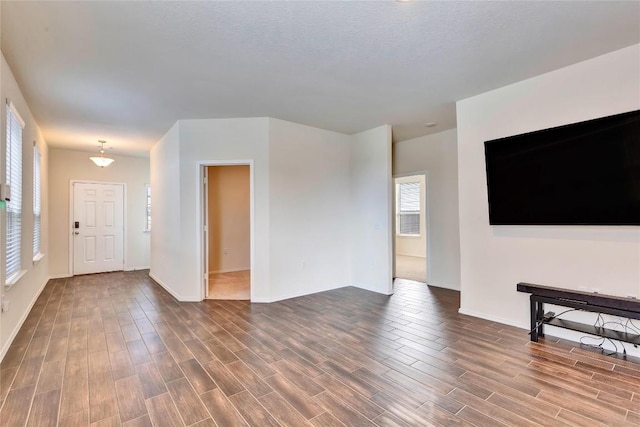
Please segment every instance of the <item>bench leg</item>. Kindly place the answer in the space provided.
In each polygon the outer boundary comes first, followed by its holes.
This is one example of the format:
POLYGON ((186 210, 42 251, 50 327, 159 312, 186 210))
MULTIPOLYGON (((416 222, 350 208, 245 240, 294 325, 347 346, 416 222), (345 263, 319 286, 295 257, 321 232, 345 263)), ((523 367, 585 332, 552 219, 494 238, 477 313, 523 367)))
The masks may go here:
POLYGON ((533 300, 533 295, 530 298, 530 310, 531 330, 530 334, 531 338, 531 341, 536 342, 538 341, 538 331, 537 324, 538 312, 537 314, 538 303, 533 300))
POLYGON ((538 327, 538 337, 544 337, 544 330, 543 332, 544 323, 542 320, 544 316, 544 309, 543 302, 539 301, 537 303, 537 321, 539 326, 538 327))

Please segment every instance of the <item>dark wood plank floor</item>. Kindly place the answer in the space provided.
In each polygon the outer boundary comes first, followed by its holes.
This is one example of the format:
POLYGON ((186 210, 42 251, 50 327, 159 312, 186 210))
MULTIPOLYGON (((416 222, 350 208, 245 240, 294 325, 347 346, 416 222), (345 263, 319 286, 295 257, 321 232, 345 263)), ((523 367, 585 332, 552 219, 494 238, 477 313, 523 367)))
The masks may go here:
POLYGON ((564 342, 530 343, 525 331, 457 314, 459 293, 430 288, 415 282, 397 281, 395 294, 390 298, 350 287, 271 304, 252 304, 242 301, 206 301, 202 303, 178 303, 142 272, 92 275, 49 281, 1 365, 0 420, 1 426, 295 426, 440 426, 463 425, 492 426, 547 426, 640 425, 640 363, 605 356, 564 342))

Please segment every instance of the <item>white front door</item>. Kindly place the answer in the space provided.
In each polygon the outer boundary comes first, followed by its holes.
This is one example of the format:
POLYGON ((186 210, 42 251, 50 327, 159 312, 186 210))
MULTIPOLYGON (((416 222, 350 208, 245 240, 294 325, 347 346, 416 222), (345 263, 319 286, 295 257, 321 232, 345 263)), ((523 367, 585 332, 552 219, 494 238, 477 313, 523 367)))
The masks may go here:
POLYGON ((74 275, 124 270, 124 188, 122 184, 73 183, 73 219, 72 230, 74 261, 73 259, 74 275))

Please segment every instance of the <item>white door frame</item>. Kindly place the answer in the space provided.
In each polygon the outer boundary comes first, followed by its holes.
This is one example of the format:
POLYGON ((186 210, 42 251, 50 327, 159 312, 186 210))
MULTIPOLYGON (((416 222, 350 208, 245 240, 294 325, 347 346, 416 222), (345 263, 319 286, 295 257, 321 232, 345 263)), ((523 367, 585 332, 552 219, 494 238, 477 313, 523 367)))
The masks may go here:
POLYGON ((123 185, 123 270, 126 270, 127 260, 127 184, 120 182, 110 182, 90 180, 70 180, 69 195, 69 213, 68 217, 69 227, 69 275, 74 277, 74 245, 75 239, 72 238, 74 231, 73 223, 74 207, 74 193, 73 188, 75 183, 84 184, 95 184, 118 185, 123 185))
POLYGON ((393 276, 395 276, 395 266, 396 246, 395 248, 396 234, 397 203, 396 196, 396 178, 401 178, 411 176, 424 176, 425 204, 425 214, 426 249, 426 283, 429 284, 429 280, 431 269, 431 245, 430 220, 429 209, 430 205, 429 200, 429 182, 428 171, 424 170, 422 171, 418 171, 392 175, 393 188, 392 192, 393 202, 392 206, 393 220, 392 232, 393 244, 392 259, 393 257, 393 276))
POLYGON ((204 251, 202 255, 202 267, 204 272, 202 276, 204 283, 204 299, 209 298, 209 288, 210 258, 210 233, 211 231, 209 217, 209 209, 210 203, 209 199, 210 189, 209 189, 208 166, 202 166, 202 172, 203 180, 200 181, 203 183, 203 191, 201 192, 203 203, 202 209, 203 233, 203 247, 204 251))
POLYGON ((254 300, 254 278, 255 246, 254 241, 255 237, 255 218, 254 211, 255 207, 254 198, 254 160, 240 160, 220 160, 198 161, 196 164, 197 183, 196 196, 196 213, 197 257, 199 260, 199 270, 201 286, 201 299, 204 300, 207 292, 206 288, 208 278, 204 277, 207 273, 206 268, 207 261, 204 257, 208 257, 207 248, 208 243, 205 238, 205 213, 209 206, 204 206, 205 197, 204 192, 207 188, 204 184, 204 172, 206 167, 213 166, 249 166, 250 178, 250 284, 251 300, 254 300))

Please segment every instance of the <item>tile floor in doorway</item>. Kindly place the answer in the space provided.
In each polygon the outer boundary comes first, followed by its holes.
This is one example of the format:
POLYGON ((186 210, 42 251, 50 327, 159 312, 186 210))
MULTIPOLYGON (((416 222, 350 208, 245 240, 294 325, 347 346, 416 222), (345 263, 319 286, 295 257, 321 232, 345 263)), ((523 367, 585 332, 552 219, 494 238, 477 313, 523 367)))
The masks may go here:
POLYGON ((244 270, 244 271, 221 273, 214 273, 210 274, 209 287, 209 299, 226 300, 250 300, 250 270, 244 270))
POLYGON ((411 280, 419 282, 426 283, 426 257, 420 257, 400 255, 396 255, 395 273, 394 277, 411 280))

